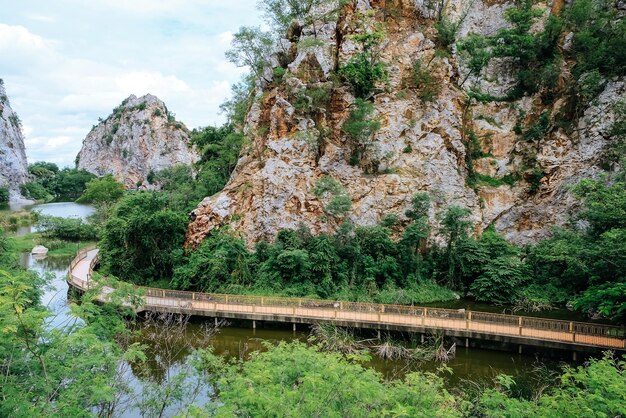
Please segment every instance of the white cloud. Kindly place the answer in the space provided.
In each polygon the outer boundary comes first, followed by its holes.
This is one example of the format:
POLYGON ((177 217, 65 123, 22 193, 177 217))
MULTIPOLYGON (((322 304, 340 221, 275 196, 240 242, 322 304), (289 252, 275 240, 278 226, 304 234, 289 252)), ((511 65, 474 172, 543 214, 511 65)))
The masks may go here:
POLYGON ((26 28, 22 26, 14 26, 0 23, 0 50, 8 50, 12 49, 19 50, 34 50, 48 48, 51 44, 51 42, 46 40, 40 36, 32 33, 26 28))
POLYGON ((50 16, 38 15, 27 15, 27 18, 34 21, 48 23, 53 23, 57 20, 56 19, 50 16))
POLYGON ((131 72, 116 77, 115 82, 116 86, 122 91, 131 92, 142 94, 142 92, 153 92, 158 95, 164 95, 170 93, 182 93, 190 90, 189 86, 183 81, 172 75, 166 76, 157 72, 131 72))

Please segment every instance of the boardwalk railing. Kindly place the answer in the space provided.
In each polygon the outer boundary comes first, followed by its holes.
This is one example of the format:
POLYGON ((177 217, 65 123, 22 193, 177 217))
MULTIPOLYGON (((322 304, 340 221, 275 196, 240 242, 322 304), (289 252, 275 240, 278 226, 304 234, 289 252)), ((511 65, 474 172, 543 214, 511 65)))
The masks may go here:
MULTIPOLYGON (((624 327, 522 316, 472 311, 370 303, 310 299, 236 295, 181 291, 144 287, 138 287, 142 292, 144 300, 143 310, 174 310, 182 313, 199 314, 210 312, 224 312, 257 315, 275 315, 295 317, 306 319, 350 322, 356 324, 360 323, 441 329, 458 330, 487 334, 512 336, 543 340, 551 340, 584 345, 622 349, 626 348, 625 333, 624 327)), ((91 259, 87 271, 87 277, 78 277, 73 273, 76 266, 88 257, 89 250, 81 250, 70 266, 70 278, 73 284, 85 290, 89 288, 89 277, 98 260, 97 255, 91 259)))

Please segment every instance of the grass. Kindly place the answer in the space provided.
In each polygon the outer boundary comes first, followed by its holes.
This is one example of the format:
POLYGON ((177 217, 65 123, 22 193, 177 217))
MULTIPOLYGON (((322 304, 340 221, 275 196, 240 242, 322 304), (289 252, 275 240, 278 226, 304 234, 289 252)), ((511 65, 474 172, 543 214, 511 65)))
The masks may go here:
POLYGON ((51 257, 70 257, 75 255, 79 248, 83 248, 95 245, 95 242, 73 242, 44 237, 41 233, 31 233, 26 235, 17 237, 12 237, 11 239, 13 243, 13 252, 18 253, 30 252, 36 245, 42 245, 49 249, 48 256, 51 257))
POLYGON ((474 185, 481 185, 493 187, 499 187, 503 185, 508 185, 512 186, 516 184, 519 180, 518 176, 512 174, 508 174, 503 177, 499 178, 489 176, 478 173, 474 173, 474 177, 473 182, 474 185))
POLYGON ((0 228, 8 229, 31 225, 38 221, 38 215, 36 212, 32 212, 23 210, 23 211, 12 212, 7 210, 8 211, 0 211, 0 228))

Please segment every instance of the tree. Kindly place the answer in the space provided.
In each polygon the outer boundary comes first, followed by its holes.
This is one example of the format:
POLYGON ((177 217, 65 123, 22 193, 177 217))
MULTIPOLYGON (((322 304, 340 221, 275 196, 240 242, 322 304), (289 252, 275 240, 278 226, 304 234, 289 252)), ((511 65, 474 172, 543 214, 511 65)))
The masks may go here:
POLYGON ((468 208, 464 208, 454 205, 448 208, 441 219, 441 233, 446 243, 445 255, 444 262, 447 268, 446 280, 447 284, 450 288, 459 288, 462 284, 463 266, 461 245, 462 241, 468 237, 469 230, 472 224, 469 219, 471 212, 468 208))
POLYGON ((110 273, 124 280, 137 284, 153 283, 159 280, 170 280, 176 260, 182 251, 187 224, 187 219, 184 213, 175 212, 169 209, 167 196, 154 192, 140 192, 127 195, 114 207, 110 218, 103 227, 102 238, 99 244, 102 252, 102 266, 105 272, 110 273))
POLYGON ((130 360, 137 352, 133 346, 129 347, 126 358, 111 335, 119 335, 125 327, 120 316, 104 314, 108 308, 100 308, 85 298, 80 308, 73 309, 68 322, 51 328, 50 322, 53 314, 39 304, 39 297, 43 280, 25 271, 6 272, 0 267, 0 372, 3 376, 0 388, 0 416, 23 417, 41 416, 52 417, 79 416, 110 416, 113 412, 113 400, 124 390, 117 372, 119 363, 125 358, 130 360), (107 317, 99 321, 100 315, 107 317))
POLYGON ((375 109, 372 103, 359 98, 357 98, 354 103, 353 108, 348 118, 344 123, 341 130, 350 137, 351 152, 350 163, 355 166, 362 160, 364 156, 371 147, 374 135, 381 127, 380 121, 375 116, 375 109))
POLYGON ((270 67, 270 58, 274 44, 270 35, 262 30, 258 27, 241 27, 237 33, 235 34, 231 43, 231 49, 226 52, 226 56, 228 60, 239 67, 248 67, 253 73, 257 79, 262 79, 265 68, 270 67))
POLYGON ((316 23, 319 21, 326 22, 333 18, 336 18, 336 13, 343 1, 333 0, 269 0, 267 1, 259 1, 258 6, 263 12, 265 18, 279 36, 283 36, 291 25, 296 21, 303 26, 312 25, 315 36, 316 34, 316 23))
POLYGON ((77 201, 79 203, 92 203, 98 205, 109 205, 117 201, 123 196, 125 191, 124 186, 115 179, 111 174, 108 174, 99 179, 93 179, 87 183, 85 192, 83 194, 77 201))
POLYGON ((518 297, 518 293, 527 282, 529 277, 527 266, 516 257, 510 257, 502 256, 489 261, 485 267, 481 275, 471 284, 470 289, 476 300, 497 304, 510 304, 515 302, 518 297))

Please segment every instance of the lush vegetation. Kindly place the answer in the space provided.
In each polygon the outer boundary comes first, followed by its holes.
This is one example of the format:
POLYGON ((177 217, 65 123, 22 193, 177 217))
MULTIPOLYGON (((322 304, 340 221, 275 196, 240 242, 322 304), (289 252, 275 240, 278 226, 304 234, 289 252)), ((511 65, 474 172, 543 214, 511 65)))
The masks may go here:
POLYGON ((120 199, 124 194, 124 186, 116 180, 113 176, 109 174, 97 179, 95 178, 89 181, 86 185, 84 191, 77 200, 78 203, 90 203, 101 206, 104 205, 109 205, 120 199))
POLYGON ((7 187, 0 187, 0 205, 8 203, 10 197, 9 190, 7 187))
MULTIPOLYGON (((472 34, 457 43, 459 51, 466 54, 469 73, 467 77, 480 74, 486 65, 494 58, 510 59, 517 67, 517 85, 504 97, 487 99, 510 100, 518 98, 525 94, 539 93, 544 103, 550 104, 562 93, 568 98, 568 103, 560 117, 569 120, 579 117, 583 108, 601 92, 610 77, 626 75, 626 21, 618 17, 615 2, 608 0, 576 0, 564 10, 561 16, 550 15, 540 31, 531 29, 543 12, 531 0, 523 0, 507 10, 504 15, 512 27, 501 29, 491 36, 472 34), (563 62, 574 63, 569 74, 565 74, 565 84, 558 79, 564 75, 561 69, 563 62), (567 48, 560 48, 559 44, 567 31, 571 31, 571 42, 567 48)), ((476 92, 469 92, 473 97, 483 101, 487 97, 476 92)))
POLYGON ((114 407, 116 394, 123 388, 116 383, 119 363, 125 355, 131 359, 135 348, 123 350, 112 337, 124 332, 124 323, 111 307, 97 307, 86 299, 81 307, 74 306, 70 317, 54 328, 48 324, 55 314, 39 303, 45 283, 37 274, 20 269, 12 252, 12 242, 0 231, 0 333, 0 369, 3 379, 0 389, 0 415, 18 417, 40 416, 53 417, 76 416, 106 416, 106 412, 114 407), (104 316, 99 315, 105 312, 110 312, 104 316))
MULTIPOLYGON (((462 416, 456 408, 455 399, 443 387, 443 378, 431 373, 411 373, 402 380, 385 381, 380 373, 363 367, 360 362, 368 358, 355 356, 348 360, 340 354, 319 352, 300 343, 281 343, 265 352, 255 354, 247 361, 226 366, 221 359, 207 353, 203 359, 207 366, 223 371, 215 375, 217 388, 215 416, 221 417, 244 416, 264 416, 270 413, 275 416, 365 417, 370 416, 432 416, 451 417, 462 416)), ((208 412, 193 408, 196 416, 211 416, 208 412)))
POLYGON ((105 268, 104 271, 134 283, 141 284, 153 283, 161 279, 171 277, 174 264, 176 257, 182 250, 187 223, 187 218, 184 213, 172 211, 164 195, 156 193, 144 192, 128 194, 111 210, 110 217, 103 227, 100 244, 102 250, 102 263, 105 268))
POLYGON ((75 200, 83 194, 87 183, 96 176, 83 170, 79 170, 67 168, 60 169, 55 163, 39 162, 34 164, 29 165, 28 169, 30 178, 29 182, 21 186, 21 191, 24 196, 36 200, 75 200))

